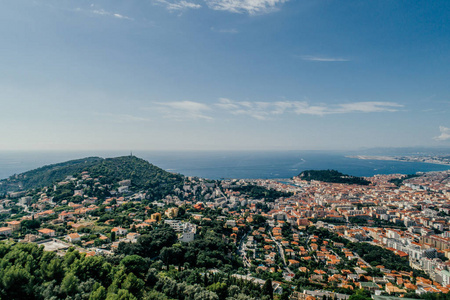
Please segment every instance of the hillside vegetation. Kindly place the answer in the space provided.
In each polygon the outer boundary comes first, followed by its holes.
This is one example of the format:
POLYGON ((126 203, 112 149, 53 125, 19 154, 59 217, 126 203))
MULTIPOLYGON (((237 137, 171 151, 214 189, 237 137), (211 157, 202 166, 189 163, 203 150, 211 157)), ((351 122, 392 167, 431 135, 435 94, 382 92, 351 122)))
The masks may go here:
POLYGON ((38 188, 50 185, 55 182, 62 180, 69 176, 79 173, 101 162, 103 159, 99 157, 88 157, 86 158, 72 160, 65 162, 45 166, 29 171, 16 175, 14 175, 6 179, 0 180, 0 194, 13 191, 12 192, 31 189, 34 188, 38 188))
POLYGON ((269 189, 261 186, 252 185, 248 185, 246 186, 241 186, 233 187, 232 190, 237 191, 248 196, 253 199, 263 199, 268 202, 273 202, 277 199, 281 197, 289 197, 293 195, 292 193, 286 192, 277 191, 273 189, 269 189))
POLYGON ((300 179, 309 181, 313 180, 332 183, 354 184, 363 185, 369 185, 370 182, 360 177, 353 176, 344 174, 339 172, 335 170, 306 170, 301 173, 298 176, 300 179))
MULTIPOLYGON (((225 273, 213 274, 196 267, 206 265, 236 271, 241 265, 234 253, 235 245, 225 242, 220 234, 208 233, 205 237, 201 236, 192 244, 175 244, 176 234, 171 228, 161 227, 141 236, 134 250, 139 250, 139 254, 103 256, 99 255, 89 256, 70 247, 63 257, 53 252, 44 252, 44 247, 29 243, 19 243, 15 244, 0 242, 0 299, 20 299, 113 300, 135 300, 140 299, 157 300, 167 300, 171 299, 184 300, 200 299, 219 300, 246 299, 250 300, 263 299, 268 300, 259 286, 250 282, 238 280, 225 273), (178 272, 173 266, 170 268, 163 263, 178 265, 178 272), (217 266, 221 262, 234 264, 217 266), (152 257, 157 257, 162 260, 153 260, 152 257)), ((133 245, 121 243, 121 248, 133 245)))
POLYGON ((70 176, 78 177, 83 171, 87 171, 92 177, 100 177, 102 184, 116 184, 118 181, 130 179, 132 188, 142 190, 147 190, 153 196, 159 196, 167 194, 177 186, 181 185, 182 179, 182 175, 169 173, 157 167, 142 159, 132 156, 122 156, 124 157, 110 158, 105 159, 97 157, 90 157, 46 166, 14 176, 4 180, 0 181, 0 194, 13 191, 24 191, 29 189, 38 188, 51 185, 56 182, 61 181, 70 176))
POLYGON ((183 179, 182 175, 170 173, 142 159, 132 156, 122 156, 124 157, 108 158, 88 168, 87 170, 92 177, 98 177, 101 179, 101 183, 106 184, 115 183, 122 180, 130 179, 132 188, 135 190, 146 190, 153 197, 161 197, 167 195, 176 187, 181 187, 183 179))

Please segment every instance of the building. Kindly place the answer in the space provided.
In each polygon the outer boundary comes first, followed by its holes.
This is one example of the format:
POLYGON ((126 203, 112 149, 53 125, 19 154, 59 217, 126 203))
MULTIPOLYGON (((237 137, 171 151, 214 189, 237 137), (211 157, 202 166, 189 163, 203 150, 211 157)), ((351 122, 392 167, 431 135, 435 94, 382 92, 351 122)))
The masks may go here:
POLYGON ((111 232, 115 232, 117 236, 118 235, 123 235, 127 234, 128 230, 120 227, 114 227, 111 231, 111 232))
POLYGON ((132 243, 136 243, 138 239, 140 236, 140 234, 135 232, 131 232, 127 234, 127 239, 132 243))
POLYGON ((38 230, 39 234, 39 235, 44 236, 48 236, 52 237, 56 236, 56 234, 55 230, 50 229, 46 228, 38 230))
POLYGON ((161 213, 154 213, 151 215, 151 219, 157 221, 157 222, 161 221, 161 213))
POLYGON ((185 231, 179 239, 179 241, 187 243, 193 241, 195 238, 195 232, 189 231, 185 231))
POLYGON ((118 192, 120 193, 124 193, 128 192, 128 186, 121 186, 118 188, 118 192))
POLYGON ((440 274, 442 278, 442 284, 443 286, 447 286, 450 285, 450 272, 446 270, 440 270, 441 274, 440 274))
POLYGON ((433 245, 431 246, 435 248, 438 250, 450 249, 450 238, 446 238, 439 236, 435 235, 431 235, 429 236, 422 236, 420 239, 420 243, 423 244, 428 244, 433 245))
POLYGON ((174 207, 170 208, 165 211, 165 215, 169 218, 171 219, 177 217, 178 215, 179 209, 177 207, 174 207))
POLYGON ((170 226, 175 232, 179 233, 183 232, 184 227, 183 223, 179 220, 165 220, 164 223, 170 226))
POLYGON ((193 241, 195 239, 196 229, 196 225, 194 224, 188 223, 184 223, 183 226, 183 232, 180 238, 179 237, 179 241, 188 243, 189 242, 193 241))
POLYGON ((0 227, 0 235, 4 235, 6 236, 12 234, 13 230, 12 228, 8 227, 0 227))
POLYGON ((21 226, 21 222, 19 221, 9 221, 11 222, 6 222, 9 228, 10 228, 14 231, 16 231, 20 230, 21 226))
POLYGON ((74 233, 67 235, 66 238, 69 242, 74 243, 72 242, 80 241, 81 239, 80 235, 77 233, 74 233))

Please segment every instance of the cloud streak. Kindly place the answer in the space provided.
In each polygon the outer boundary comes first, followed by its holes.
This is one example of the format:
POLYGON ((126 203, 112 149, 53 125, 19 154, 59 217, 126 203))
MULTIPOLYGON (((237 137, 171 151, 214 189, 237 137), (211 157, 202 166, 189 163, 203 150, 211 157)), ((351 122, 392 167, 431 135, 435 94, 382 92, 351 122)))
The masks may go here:
POLYGON ((155 0, 154 2, 161 5, 165 6, 169 11, 176 11, 190 9, 198 9, 202 7, 201 5, 196 3, 190 2, 183 0, 179 1, 159 0, 155 0))
POLYGON ((360 113, 391 112, 397 111, 404 106, 394 102, 356 102, 333 105, 320 104, 318 105, 312 105, 305 101, 289 101, 267 102, 243 102, 233 101, 222 97, 216 105, 216 107, 235 115, 247 115, 259 120, 265 120, 277 115, 292 113, 299 115, 312 115, 321 116, 333 114, 360 113))
POLYGON ((153 120, 146 118, 128 114, 124 114, 106 113, 94 113, 94 115, 106 118, 112 122, 121 123, 144 122, 149 122, 153 120))
POLYGON ((258 120, 266 120, 273 119, 282 115, 294 114, 295 115, 302 115, 323 116, 335 114, 364 113, 394 112, 398 111, 405 106, 394 102, 358 102, 344 103, 332 105, 324 104, 311 104, 306 101, 288 101, 266 102, 235 101, 227 98, 220 98, 217 102, 209 105, 204 103, 189 101, 161 102, 155 102, 158 106, 159 111, 162 113, 164 117, 180 121, 197 119, 212 120, 211 113, 217 114, 219 112, 231 114, 237 116, 248 116, 258 120))
POLYGON ((77 8, 70 11, 72 11, 79 12, 77 13, 91 14, 99 16, 112 17, 117 19, 121 19, 125 20, 134 21, 134 19, 130 17, 117 13, 110 12, 103 9, 93 9, 94 5, 92 4, 91 3, 91 8, 86 10, 87 9, 77 8))
POLYGON ((443 141, 450 140, 450 128, 442 126, 439 127, 440 133, 440 135, 433 138, 436 140, 439 141, 443 141))
POLYGON ((279 5, 288 1, 289 0, 205 0, 208 7, 214 10, 219 10, 226 11, 234 13, 247 13, 251 15, 263 14, 275 11, 277 10, 279 5))
POLYGON ((93 10, 90 12, 97 15, 106 16, 112 17, 120 19, 133 20, 133 19, 127 16, 116 13, 109 12, 105 10, 101 9, 95 9, 97 10, 93 10))
POLYGON ((202 103, 190 101, 178 101, 176 102, 154 102, 158 105, 159 109, 163 114, 165 118, 173 119, 178 121, 189 120, 201 119, 208 120, 214 119, 204 113, 212 109, 207 105, 202 103))
MULTIPOLYGON (((255 15, 269 13, 275 11, 279 9, 279 5, 290 0, 202 0, 206 5, 209 9, 220 11, 225 11, 233 13, 237 13, 241 14, 246 13, 251 15, 255 15)), ((165 6, 169 11, 173 11, 191 9, 198 9, 202 7, 202 5, 195 2, 191 2, 184 0, 153 0, 154 3, 165 6)))

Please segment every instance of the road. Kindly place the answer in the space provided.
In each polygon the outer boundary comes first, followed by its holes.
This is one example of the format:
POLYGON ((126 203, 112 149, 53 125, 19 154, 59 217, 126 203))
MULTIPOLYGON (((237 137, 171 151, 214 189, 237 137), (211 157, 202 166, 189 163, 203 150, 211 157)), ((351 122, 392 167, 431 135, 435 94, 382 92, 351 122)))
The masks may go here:
POLYGON ((244 242, 249 232, 247 232, 240 240, 238 246, 239 244, 238 248, 237 253, 242 257, 243 261, 245 267, 250 267, 251 265, 251 263, 249 259, 247 258, 246 247, 244 244, 244 242))
POLYGON ((284 266, 286 267, 287 265, 283 250, 281 244, 280 244, 276 241, 272 235, 272 234, 269 230, 269 235, 272 240, 276 244, 278 251, 279 254, 283 261, 284 266))
POLYGON ((271 239, 275 242, 276 246, 277 246, 278 252, 281 257, 282 258, 285 271, 289 273, 289 274, 293 274, 293 273, 289 268, 285 258, 284 251, 281 245, 278 241, 275 240, 270 231, 269 230, 269 235, 271 239))

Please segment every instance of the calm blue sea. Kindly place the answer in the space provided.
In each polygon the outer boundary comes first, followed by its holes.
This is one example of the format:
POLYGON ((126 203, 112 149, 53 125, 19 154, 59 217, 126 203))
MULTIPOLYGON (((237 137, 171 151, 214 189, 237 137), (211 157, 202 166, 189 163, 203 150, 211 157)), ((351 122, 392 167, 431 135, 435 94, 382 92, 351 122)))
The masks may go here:
MULTIPOLYGON (((376 174, 388 174, 397 173, 408 174, 421 172, 449 170, 449 166, 410 162, 405 162, 370 160, 362 160, 345 157, 349 153, 317 151, 252 152, 192 151, 172 151, 167 152, 153 151, 137 151, 132 154, 148 161, 153 164, 171 172, 175 172, 190 176, 197 176, 211 179, 232 178, 261 178, 265 179, 276 178, 289 178, 299 174, 302 170, 313 169, 335 169, 344 173, 356 176, 372 176, 376 174)), ((4 178, 46 165, 89 156, 112 157, 129 155, 129 153, 113 151, 93 152, 0 152, 0 179, 4 178)))

